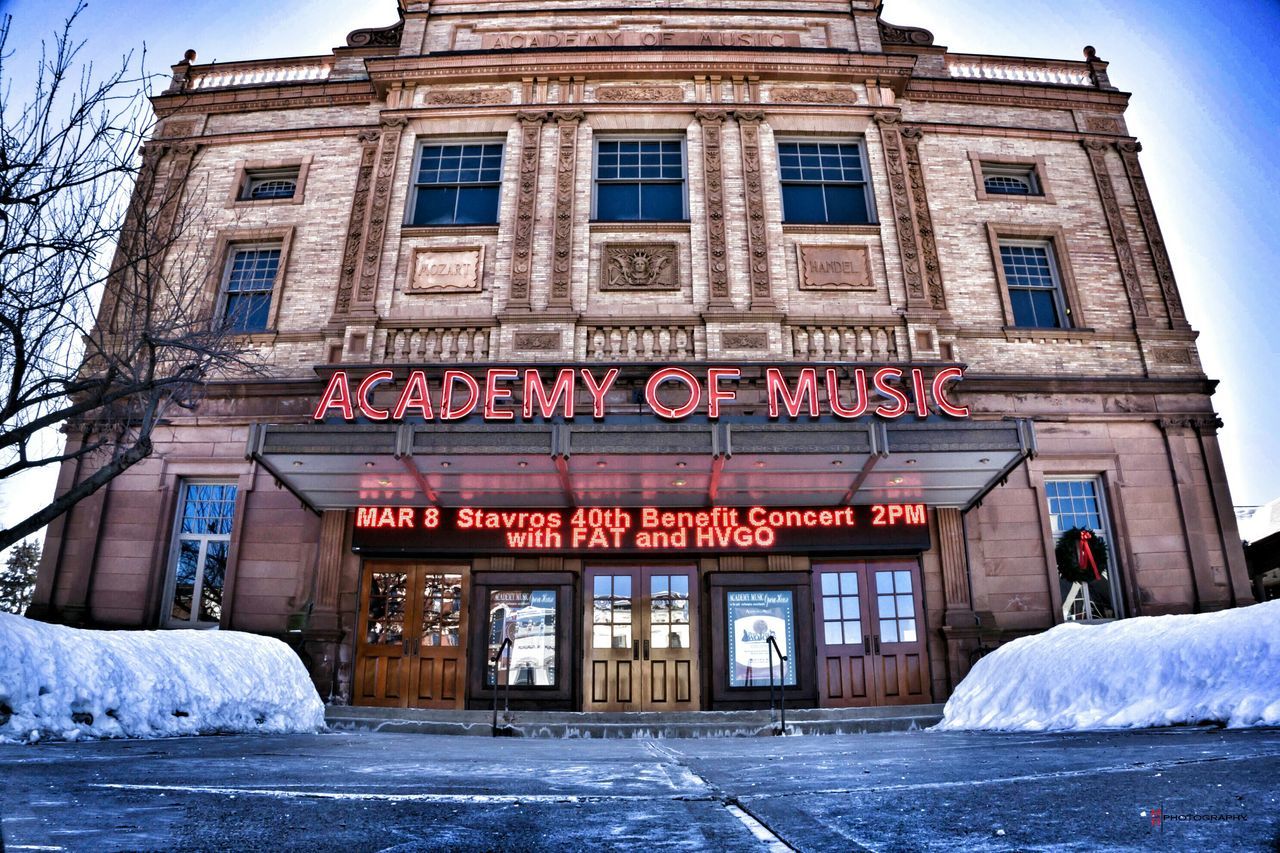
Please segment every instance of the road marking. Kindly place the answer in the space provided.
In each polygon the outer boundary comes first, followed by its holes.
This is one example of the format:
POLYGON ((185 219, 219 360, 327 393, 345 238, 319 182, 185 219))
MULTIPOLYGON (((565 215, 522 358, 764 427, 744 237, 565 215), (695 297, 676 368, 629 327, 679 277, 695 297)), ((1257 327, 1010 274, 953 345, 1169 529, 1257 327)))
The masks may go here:
POLYGON ((792 853, 795 849, 786 843, 754 817, 738 805, 726 802, 724 806, 728 812, 742 822, 757 840, 767 847, 770 853, 792 853))
POLYGON ((249 795, 285 799, 317 799, 363 801, 421 802, 453 804, 582 803, 624 801, 633 802, 663 800, 676 801, 717 801, 719 797, 686 794, 667 796, 639 795, 543 794, 444 794, 413 793, 403 794, 366 792, 313 791, 207 786, 153 785, 110 783, 99 783, 89 787, 124 790, 174 792, 231 796, 249 795))

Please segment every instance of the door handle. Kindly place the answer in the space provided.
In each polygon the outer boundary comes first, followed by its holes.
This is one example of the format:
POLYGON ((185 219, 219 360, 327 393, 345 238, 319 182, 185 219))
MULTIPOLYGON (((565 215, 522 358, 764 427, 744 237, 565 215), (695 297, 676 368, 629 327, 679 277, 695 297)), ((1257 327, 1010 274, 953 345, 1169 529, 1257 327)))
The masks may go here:
POLYGON ((644 660, 650 660, 650 640, 646 639, 643 641, 644 649, 644 660))
POLYGON ((633 643, 633 660, 640 661, 640 640, 636 639, 633 643))
POLYGON ((871 634, 864 635, 863 641, 864 653, 871 651, 871 634))
POLYGON ((409 656, 409 647, 410 641, 408 637, 402 637, 402 655, 409 656))
POLYGON ((878 655, 880 652, 880 635, 873 635, 874 649, 874 653, 878 655))

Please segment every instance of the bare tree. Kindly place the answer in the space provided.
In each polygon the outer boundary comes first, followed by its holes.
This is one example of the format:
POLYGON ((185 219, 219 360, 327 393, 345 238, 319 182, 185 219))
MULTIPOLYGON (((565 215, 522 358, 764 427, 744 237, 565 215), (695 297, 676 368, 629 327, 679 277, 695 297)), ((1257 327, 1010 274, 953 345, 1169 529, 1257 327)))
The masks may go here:
POLYGON ((75 482, 13 527, 0 532, 0 550, 35 532, 151 453, 153 432, 170 412, 196 407, 205 379, 224 373, 255 369, 242 339, 210 319, 207 252, 200 250, 202 191, 191 179, 193 148, 146 141, 153 125, 144 66, 129 56, 103 78, 78 58, 85 43, 73 40, 73 25, 85 6, 80 1, 50 45, 43 44, 32 97, 16 106, 7 69, 10 18, 0 26, 0 480, 29 469, 77 460, 80 473, 75 482), (55 440, 58 427, 66 434, 65 445, 55 440))

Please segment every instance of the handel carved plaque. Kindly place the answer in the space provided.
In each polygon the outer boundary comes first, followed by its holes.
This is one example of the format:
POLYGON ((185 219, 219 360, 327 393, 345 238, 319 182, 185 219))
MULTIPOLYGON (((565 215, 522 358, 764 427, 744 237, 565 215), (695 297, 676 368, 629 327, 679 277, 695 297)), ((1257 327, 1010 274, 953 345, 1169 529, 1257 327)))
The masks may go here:
POLYGON ((797 245, 799 270, 799 285, 801 290, 874 290, 875 286, 871 276, 869 250, 864 246, 797 245))

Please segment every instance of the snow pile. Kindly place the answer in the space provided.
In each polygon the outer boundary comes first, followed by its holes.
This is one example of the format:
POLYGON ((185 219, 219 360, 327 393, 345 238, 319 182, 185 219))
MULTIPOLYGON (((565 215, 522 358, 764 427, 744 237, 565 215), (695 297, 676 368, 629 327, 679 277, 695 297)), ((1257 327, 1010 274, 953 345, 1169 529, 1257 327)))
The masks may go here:
POLYGON ((300 659, 286 644, 271 638, 233 632, 185 630, 165 631, 89 631, 48 624, 0 613, 0 741, 36 741, 43 738, 114 737, 152 737, 229 732, 291 733, 317 731, 323 727, 323 706, 300 659))
POLYGON ((1280 600, 1216 613, 1135 618, 1103 624, 1064 623, 1042 634, 1018 639, 979 660, 945 705, 943 722, 936 728, 947 730, 1006 730, 1035 731, 1143 727, 1215 721, 1231 726, 1280 725, 1280 600))

